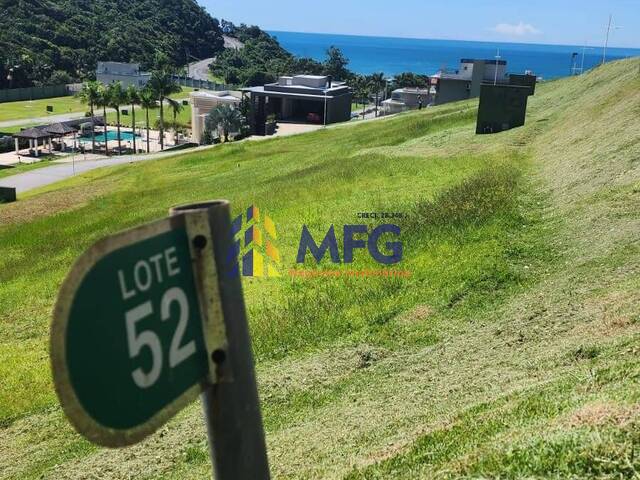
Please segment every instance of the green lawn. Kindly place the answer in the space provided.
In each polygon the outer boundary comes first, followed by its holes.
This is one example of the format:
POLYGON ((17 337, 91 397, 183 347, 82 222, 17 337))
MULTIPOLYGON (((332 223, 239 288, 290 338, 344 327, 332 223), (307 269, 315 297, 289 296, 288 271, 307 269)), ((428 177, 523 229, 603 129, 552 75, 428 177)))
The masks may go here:
MULTIPOLYGON (((55 98, 27 101, 0 103, 0 121, 20 120, 24 119, 46 117, 51 115, 55 115, 88 111, 88 107, 81 102, 80 99, 74 96, 68 96, 55 98), (46 112, 46 106, 53 106, 53 112, 46 112)), ((182 87, 182 91, 177 94, 171 95, 171 98, 186 98, 194 89, 190 87, 182 87)))
POLYGON ((83 112, 87 110, 86 106, 81 103, 80 99, 73 96, 61 97, 28 101, 0 103, 0 121, 19 120, 33 118, 48 117, 46 116, 79 112, 83 112), (53 106, 53 112, 47 112, 46 107, 53 106))
MULTIPOLYGON (((640 186, 639 59, 611 63, 586 75, 542 84, 530 101, 526 127, 495 135, 475 136, 476 101, 445 105, 380 120, 339 126, 293 137, 231 144, 166 159, 94 171, 27 195, 14 204, 0 206, 0 444, 4 478, 88 478, 197 479, 211 476, 200 406, 192 404, 149 440, 128 449, 107 450, 92 446, 75 433, 58 406, 48 367, 48 340, 52 306, 62 280, 81 251, 105 235, 165 216, 169 206, 212 198, 229 198, 236 215, 253 203, 269 214, 277 225, 282 277, 243 279, 273 478, 633 478, 640 469, 640 346, 640 186), (394 268, 410 272, 409 278, 290 277, 303 224, 318 238, 332 225, 359 223, 358 212, 402 212, 403 262, 394 268)), ((364 251, 357 251, 354 265, 306 262, 307 269, 379 269, 364 251)))

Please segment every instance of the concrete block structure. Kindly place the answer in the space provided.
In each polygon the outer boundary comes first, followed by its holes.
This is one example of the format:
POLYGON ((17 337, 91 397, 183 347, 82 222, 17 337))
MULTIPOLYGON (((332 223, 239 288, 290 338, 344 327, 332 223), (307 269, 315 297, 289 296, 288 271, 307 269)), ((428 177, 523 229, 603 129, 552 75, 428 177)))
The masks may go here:
POLYGON ((497 133, 524 125, 525 123, 528 96, 532 94, 529 86, 487 83, 482 85, 477 119, 476 134, 486 134, 497 133))

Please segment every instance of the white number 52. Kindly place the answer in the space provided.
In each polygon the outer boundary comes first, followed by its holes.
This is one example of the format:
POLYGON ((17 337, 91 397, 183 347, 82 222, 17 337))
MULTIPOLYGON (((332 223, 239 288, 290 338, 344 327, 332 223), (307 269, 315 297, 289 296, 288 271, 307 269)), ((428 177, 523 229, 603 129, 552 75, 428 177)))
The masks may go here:
MULTIPOLYGON (((153 307, 151 301, 148 301, 130 310, 125 314, 127 339, 129 353, 129 357, 133 359, 139 355, 143 347, 149 348, 152 357, 151 368, 146 372, 139 367, 132 372, 132 377, 136 385, 141 388, 148 388, 154 385, 161 373, 163 360, 162 348, 160 339, 154 331, 148 330, 137 332, 136 325, 139 321, 153 314, 153 307)), ((178 323, 171 341, 169 353, 169 367, 174 368, 195 353, 196 348, 194 339, 182 346, 182 339, 188 324, 189 312, 188 300, 183 290, 177 287, 173 287, 165 292, 161 300, 161 321, 170 320, 170 312, 172 303, 177 302, 179 306, 179 314, 178 323)))

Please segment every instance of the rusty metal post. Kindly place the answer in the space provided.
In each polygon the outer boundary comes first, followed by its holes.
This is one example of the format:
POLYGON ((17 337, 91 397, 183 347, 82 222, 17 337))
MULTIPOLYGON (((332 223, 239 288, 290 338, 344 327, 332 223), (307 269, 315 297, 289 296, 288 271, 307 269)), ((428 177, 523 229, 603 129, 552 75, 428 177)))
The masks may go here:
POLYGON ((213 244, 205 247, 213 249, 219 283, 220 295, 227 338, 227 351, 214 351, 212 357, 218 368, 219 380, 217 384, 205 386, 201 397, 207 426, 210 451, 213 464, 214 476, 217 480, 269 480, 269 471, 264 433, 257 389, 252 351, 240 276, 231 272, 230 254, 234 251, 229 203, 225 199, 175 207, 170 210, 171 215, 203 210, 207 211, 213 244))

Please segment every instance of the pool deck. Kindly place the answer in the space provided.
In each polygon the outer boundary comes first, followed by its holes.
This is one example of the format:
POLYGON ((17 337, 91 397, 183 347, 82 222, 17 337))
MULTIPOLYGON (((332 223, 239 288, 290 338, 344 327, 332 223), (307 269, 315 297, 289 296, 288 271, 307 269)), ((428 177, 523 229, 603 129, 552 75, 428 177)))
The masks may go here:
MULTIPOLYGON (((35 163, 41 161, 42 157, 51 155, 45 147, 41 145, 39 150, 40 154, 38 158, 29 154, 27 149, 20 150, 18 155, 13 151, 4 153, 0 153, 0 165, 10 166, 21 163, 35 163)), ((159 135, 158 130, 150 130, 149 146, 151 153, 160 152, 159 135)), ((117 134, 117 127, 108 127, 108 146, 110 150, 118 147, 117 134)), ((132 148, 131 128, 121 128, 121 142, 123 147, 132 148)), ((146 150, 147 143, 146 138, 146 130, 142 128, 142 136, 138 136, 136 140, 136 148, 146 150)), ((173 132, 165 131, 165 147, 174 146, 173 137, 173 132)), ((91 141, 91 137, 83 138, 77 136, 77 141, 90 151, 91 141)), ((104 144, 104 135, 99 133, 95 135, 96 144, 102 147, 104 144)), ((59 152, 53 152, 54 156, 66 157, 70 156, 71 152, 67 151, 63 153, 59 152)), ((66 136, 65 141, 67 146, 73 146, 73 136, 66 136)))

